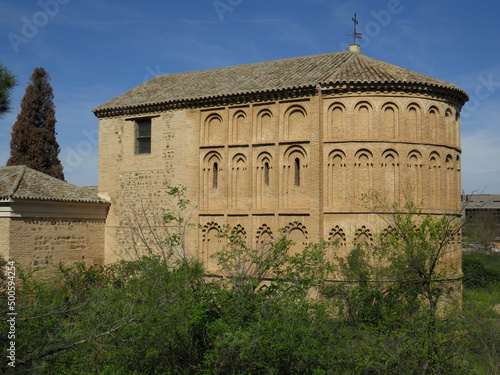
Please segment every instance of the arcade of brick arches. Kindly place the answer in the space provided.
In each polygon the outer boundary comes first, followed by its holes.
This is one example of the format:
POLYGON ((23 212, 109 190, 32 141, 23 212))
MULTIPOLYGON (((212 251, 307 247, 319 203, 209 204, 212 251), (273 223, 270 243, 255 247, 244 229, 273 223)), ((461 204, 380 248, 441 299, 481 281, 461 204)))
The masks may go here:
MULTIPOLYGON (((378 191, 391 203, 409 198, 423 203, 423 212, 433 214, 456 214, 460 208, 460 110, 469 97, 465 92, 452 84, 373 59, 362 54, 358 45, 353 44, 348 51, 285 59, 216 69, 159 76, 96 108, 94 112, 99 119, 99 193, 112 201, 105 228, 105 262, 112 262, 129 253, 133 244, 124 228, 127 211, 139 204, 142 210, 151 214, 168 204, 167 186, 184 185, 195 209, 190 219, 197 226, 187 234, 187 244, 206 264, 209 271, 215 271, 216 265, 210 256, 223 244, 218 236, 225 224, 237 229, 250 247, 257 247, 277 237, 279 228, 286 228, 294 244, 290 252, 300 251, 304 246, 321 238, 339 241, 339 246, 330 250, 329 257, 347 254, 357 240, 371 241, 376 233, 388 229, 384 221, 362 206, 361 196, 368 191, 378 191)), ((452 267, 460 268, 460 251, 444 260, 452 267)))

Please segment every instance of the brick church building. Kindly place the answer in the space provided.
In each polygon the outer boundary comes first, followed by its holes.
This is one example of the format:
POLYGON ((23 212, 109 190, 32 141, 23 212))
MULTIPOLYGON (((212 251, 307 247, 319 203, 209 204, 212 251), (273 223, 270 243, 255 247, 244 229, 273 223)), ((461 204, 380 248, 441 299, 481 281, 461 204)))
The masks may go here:
MULTIPOLYGON (((109 198, 111 205, 105 224, 104 262, 109 263, 126 256, 135 245, 125 230, 126 211, 138 206, 150 213, 168 204, 167 186, 184 185, 195 209, 190 220, 197 226, 187 234, 188 249, 205 261, 210 271, 216 269, 210 256, 222 245, 217 235, 225 225, 237 228, 250 246, 255 247, 277 236, 279 228, 286 228, 295 244, 291 251, 298 251, 308 243, 324 238, 330 240, 339 239, 340 249, 331 249, 330 257, 349 251, 355 239, 369 240, 387 224, 360 204, 361 195, 370 190, 380 191, 391 202, 398 201, 409 195, 417 202, 423 201, 423 212, 432 214, 457 213, 461 206, 460 187, 460 111, 469 96, 455 85, 376 60, 362 54, 357 44, 346 51, 198 71, 158 76, 94 109, 99 121, 99 194, 109 198)), ((460 255, 448 260, 460 270, 460 255)))

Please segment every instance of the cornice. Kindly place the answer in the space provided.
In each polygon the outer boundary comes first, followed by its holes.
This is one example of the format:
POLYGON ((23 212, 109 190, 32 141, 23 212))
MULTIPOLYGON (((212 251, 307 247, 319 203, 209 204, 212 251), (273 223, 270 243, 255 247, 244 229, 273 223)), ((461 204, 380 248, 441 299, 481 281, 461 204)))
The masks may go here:
POLYGON ((323 95, 341 96, 346 95, 358 95, 362 94, 385 95, 404 95, 411 96, 415 95, 447 101, 461 108, 469 99, 468 95, 462 90, 458 88, 452 89, 444 86, 440 86, 429 84, 405 82, 401 82, 395 83, 391 82, 385 83, 377 83, 365 82, 349 83, 346 82, 341 84, 323 85, 320 88, 323 95))
POLYGON ((9 199, 0 202, 0 218, 4 217, 13 218, 31 218, 48 219, 52 218, 67 219, 96 219, 105 220, 111 203, 68 202, 42 201, 15 199, 9 199))
POLYGON ((365 94, 392 95, 400 94, 409 95, 418 95, 449 102, 461 108, 468 100, 468 96, 463 90, 430 84, 403 82, 347 82, 332 84, 291 88, 282 90, 255 92, 240 94, 224 95, 215 97, 197 98, 165 102, 140 104, 134 106, 94 109, 95 116, 99 118, 126 116, 136 116, 172 110, 221 107, 239 105, 250 103, 270 102, 275 101, 315 96, 319 94, 336 96, 365 94))
POLYGON ((95 116, 99 118, 137 115, 171 110, 196 108, 221 107, 250 103, 269 102, 316 95, 316 88, 312 86, 305 87, 263 92, 253 92, 242 94, 237 94, 203 98, 198 98, 192 99, 158 103, 142 104, 134 106, 98 109, 94 110, 95 116))

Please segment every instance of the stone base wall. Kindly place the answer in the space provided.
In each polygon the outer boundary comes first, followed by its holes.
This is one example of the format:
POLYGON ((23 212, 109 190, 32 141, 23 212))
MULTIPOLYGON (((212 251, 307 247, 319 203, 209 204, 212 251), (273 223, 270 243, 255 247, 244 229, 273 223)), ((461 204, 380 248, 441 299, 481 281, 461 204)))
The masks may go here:
POLYGON ((37 270, 37 277, 45 277, 54 274, 55 268, 61 263, 68 265, 78 261, 83 261, 88 264, 103 264, 104 256, 104 219, 98 219, 29 218, 10 218, 10 239, 9 260, 13 260, 26 269, 37 270))
POLYGON ((10 220, 7 218, 0 218, 0 256, 1 256, 8 260, 9 251, 10 225, 10 220))

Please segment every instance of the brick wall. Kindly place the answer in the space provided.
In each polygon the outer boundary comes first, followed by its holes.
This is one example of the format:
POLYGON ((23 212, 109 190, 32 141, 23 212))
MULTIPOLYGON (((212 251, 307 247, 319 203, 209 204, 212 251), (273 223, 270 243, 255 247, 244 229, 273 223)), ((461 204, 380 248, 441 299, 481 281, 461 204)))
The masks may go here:
POLYGON ((8 260, 9 244, 10 232, 9 228, 10 226, 10 222, 9 218, 0 218, 0 255, 4 257, 4 258, 8 260))
POLYGON ((12 218, 10 232, 10 259, 29 269, 37 269, 37 276, 49 276, 60 263, 69 264, 78 261, 83 261, 89 264, 96 263, 103 264, 104 232, 104 220, 98 219, 74 219, 54 218, 50 219, 38 218, 12 218))
MULTIPOLYGON (((299 247, 322 238, 341 238, 344 242, 342 253, 348 253, 357 237, 368 237, 386 229, 382 221, 363 207, 362 195, 372 189, 386 196, 389 205, 409 197, 419 203, 423 201, 423 212, 433 214, 454 213, 460 208, 460 106, 444 95, 421 92, 360 92, 340 93, 326 91, 309 97, 257 102, 235 102, 222 106, 176 110, 138 114, 137 118, 152 117, 151 155, 135 155, 133 117, 100 118, 99 191, 112 197, 112 206, 106 225, 106 263, 134 248, 134 241, 124 228, 127 219, 124 214, 131 207, 137 208, 145 203, 155 209, 167 206, 164 184, 182 184, 188 187, 189 197, 197 207, 192 221, 201 228, 188 236, 189 246, 212 268, 210 255, 220 245, 216 235, 224 225, 237 226, 251 247, 276 234, 279 228, 288 227, 299 247)), ((446 260, 459 268, 459 258, 446 260)))
MULTIPOLYGON (((193 111, 173 110, 158 114, 149 114, 151 118, 151 154, 136 154, 136 134, 134 117, 125 117, 100 119, 99 130, 100 134, 99 161, 99 192, 110 197, 112 203, 106 222, 105 262, 110 263, 123 258, 129 258, 127 254, 135 253, 135 244, 126 225, 133 218, 144 219, 144 214, 161 220, 161 209, 168 207, 169 201, 167 193, 168 186, 184 185, 189 186, 197 186, 198 158, 190 158, 185 155, 197 155, 198 143, 197 119, 189 118, 193 111)), ((189 189, 190 200, 197 201, 197 190, 189 189)))

